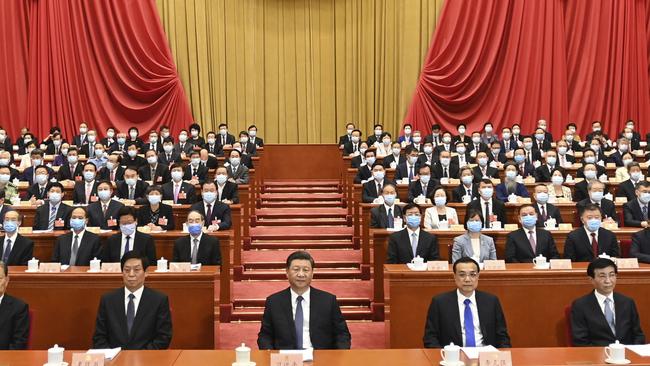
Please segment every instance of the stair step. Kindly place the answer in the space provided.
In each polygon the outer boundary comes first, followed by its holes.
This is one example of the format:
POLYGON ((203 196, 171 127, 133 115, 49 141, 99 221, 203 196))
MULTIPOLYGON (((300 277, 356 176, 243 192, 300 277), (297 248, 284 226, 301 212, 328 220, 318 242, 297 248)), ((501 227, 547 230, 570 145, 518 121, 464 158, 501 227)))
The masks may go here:
MULTIPOLYGON (((255 308, 238 308, 233 310, 231 317, 231 321, 260 321, 263 315, 264 309, 263 307, 257 307, 255 308)), ((368 307, 341 307, 341 312, 346 320, 372 320, 372 310, 368 307)))
MULTIPOLYGON (((358 269, 342 269, 338 268, 334 269, 326 268, 322 268, 315 272, 314 273, 314 279, 362 279, 361 271, 358 269)), ((241 280, 281 280, 286 279, 286 272, 281 269, 269 269, 265 270, 245 270, 239 278, 241 280)))
POLYGON ((340 187, 336 186, 324 186, 302 187, 266 187, 263 189, 263 193, 341 193, 340 187))
POLYGON ((325 186, 337 186, 341 183, 337 180, 276 180, 264 180, 264 187, 278 187, 276 186, 285 187, 302 187, 325 186))
MULTIPOLYGON (((311 286, 329 292, 337 296, 338 301, 360 301, 364 299, 368 301, 372 296, 372 280, 365 281, 359 280, 336 280, 314 279, 311 286)), ((253 301, 257 300, 262 301, 272 294, 288 288, 288 283, 286 279, 275 281, 233 281, 232 294, 235 301, 253 301)))
POLYGON ((276 201, 269 201, 265 202, 261 202, 261 208, 295 208, 304 207, 309 208, 330 207, 334 207, 339 208, 343 205, 341 201, 276 201))
POLYGON ((333 240, 329 241, 325 240, 317 241, 307 241, 303 240, 295 241, 283 241, 265 240, 263 241, 254 241, 250 244, 252 249, 265 250, 274 250, 281 249, 302 250, 325 249, 353 249, 355 244, 350 241, 333 240))
POLYGON ((351 240, 353 233, 353 229, 348 227, 331 227, 327 226, 321 227, 297 226, 267 227, 258 227, 250 227, 250 235, 253 240, 280 240, 290 238, 293 240, 351 240))
POLYGON ((333 201, 339 201, 343 198, 343 194, 337 193, 265 193, 260 195, 260 199, 264 202, 265 201, 333 201))
POLYGON ((313 208, 308 207, 304 208, 287 208, 279 210, 272 208, 261 208, 255 210, 255 215, 259 218, 312 218, 316 217, 323 218, 345 218, 347 215, 347 209, 343 208, 313 208))
POLYGON ((293 218, 285 219, 287 218, 277 219, 267 219, 266 218, 257 220, 257 226, 292 226, 299 225, 322 226, 329 226, 334 225, 347 226, 348 222, 345 218, 293 218))
MULTIPOLYGON (((278 264, 284 268, 286 258, 295 250, 276 249, 278 250, 252 250, 242 252, 242 261, 244 265, 254 267, 259 265, 262 268, 273 268, 272 265, 278 264)), ((360 263, 362 259, 362 255, 361 250, 322 250, 317 249, 309 251, 316 263, 317 268, 331 264, 339 264, 346 265, 352 263, 360 263)))

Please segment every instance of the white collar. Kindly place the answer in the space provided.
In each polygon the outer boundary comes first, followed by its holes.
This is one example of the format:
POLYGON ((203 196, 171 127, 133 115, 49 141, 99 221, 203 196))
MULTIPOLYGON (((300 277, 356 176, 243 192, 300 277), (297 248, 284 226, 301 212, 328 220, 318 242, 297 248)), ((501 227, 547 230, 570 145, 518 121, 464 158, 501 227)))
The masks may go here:
POLYGON ((613 310, 614 298, 614 292, 613 292, 606 296, 600 293, 596 290, 594 290, 594 293, 597 300, 599 304, 603 305, 605 301, 605 299, 609 298, 611 302, 612 308, 613 310))
POLYGON ((290 288, 290 291, 292 304, 295 304, 298 296, 302 296, 303 298, 303 303, 304 305, 305 301, 309 301, 310 297, 310 291, 311 287, 310 287, 301 295, 297 294, 294 290, 290 288))
POLYGON ((198 239, 199 244, 202 239, 203 232, 201 232, 196 238, 190 234, 190 237, 191 241, 190 243, 191 245, 194 239, 198 239))
MULTIPOLYGON (((5 243, 7 239, 11 240, 12 244, 12 246, 15 242, 16 238, 18 234, 18 230, 15 230, 17 231, 10 235, 9 234, 5 232, 5 243)), ((4 246, 4 243, 3 244, 4 246)))
POLYGON ((414 232, 419 238, 420 229, 419 227, 415 230, 410 229, 407 225, 406 229, 407 229, 408 236, 411 237, 414 232))
POLYGON ((476 291, 473 291, 472 294, 468 297, 467 297, 460 292, 461 291, 457 289, 457 295, 459 304, 460 304, 464 305, 464 301, 467 299, 470 299, 471 303, 477 306, 476 301, 476 291))
POLYGON ((136 299, 140 300, 144 289, 144 285, 140 287, 140 288, 133 292, 131 292, 128 288, 124 287, 125 291, 125 300, 128 300, 129 295, 132 293, 134 294, 136 299))

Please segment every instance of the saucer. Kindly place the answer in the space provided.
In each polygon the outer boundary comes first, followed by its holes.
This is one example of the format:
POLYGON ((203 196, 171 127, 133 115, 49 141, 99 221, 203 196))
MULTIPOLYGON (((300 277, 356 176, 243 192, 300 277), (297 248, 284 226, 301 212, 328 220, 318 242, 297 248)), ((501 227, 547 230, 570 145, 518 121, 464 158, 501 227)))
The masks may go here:
POLYGON ((170 271, 168 270, 160 270, 157 269, 153 272, 161 273, 165 273, 170 271))
POLYGON ((102 271, 100 270, 89 270, 91 269, 87 270, 87 273, 99 273, 102 271))
POLYGON ((42 366, 66 366, 70 365, 66 362, 62 362, 58 363, 46 363, 42 366))
POLYGON ((255 366, 256 364, 256 363, 251 361, 249 362, 234 362, 233 361, 232 366, 255 366))
POLYGON ((38 273, 39 271, 38 269, 34 270, 28 270, 30 269, 24 271, 27 273, 38 273))
POLYGON ((605 359, 605 362, 611 364, 617 364, 621 365, 630 364, 631 362, 630 360, 626 359, 618 361, 611 359, 605 359))
POLYGON ((411 270, 416 271, 426 271, 427 269, 427 265, 425 264, 421 266, 417 266, 412 263, 407 263, 407 267, 411 270))
POLYGON ((440 360, 440 365, 445 366, 464 366, 464 362, 462 361, 453 362, 449 362, 442 360, 441 362, 440 360))
POLYGON ((550 264, 548 261, 545 265, 539 266, 534 265, 533 267, 534 269, 543 270, 548 269, 550 268, 550 264))

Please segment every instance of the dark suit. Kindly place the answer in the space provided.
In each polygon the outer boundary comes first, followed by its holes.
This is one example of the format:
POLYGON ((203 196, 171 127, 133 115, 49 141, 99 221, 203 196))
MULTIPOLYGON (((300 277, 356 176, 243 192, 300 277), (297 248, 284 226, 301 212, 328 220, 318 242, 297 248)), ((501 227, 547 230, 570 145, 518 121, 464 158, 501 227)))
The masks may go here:
MULTIPOLYGON (((530 164, 532 165, 535 161, 541 161, 542 160, 540 151, 534 148, 530 151, 524 150, 525 161, 530 164)), ((533 145, 535 145, 534 142, 533 145)))
POLYGON ((101 201, 94 202, 87 206, 88 220, 88 226, 99 227, 103 230, 112 230, 120 228, 117 223, 117 214, 120 208, 124 206, 121 202, 114 200, 110 200, 105 216, 102 210, 102 205, 101 201), (111 219, 115 220, 115 225, 108 226, 108 220, 112 220, 111 219))
POLYGON ((46 183, 41 193, 41 186, 37 183, 33 183, 35 184, 30 185, 27 191, 27 193, 26 198, 29 199, 34 198, 37 200, 42 200, 47 199, 47 195, 49 186, 50 185, 46 183))
POLYGON ((426 188, 426 192, 423 192, 423 188, 420 180, 413 181, 409 184, 408 195, 408 202, 412 202, 417 197, 421 195, 425 195, 425 198, 429 198, 433 201, 431 197, 435 189, 435 188, 439 186, 439 181, 431 177, 426 188))
POLYGON ((499 152, 496 156, 490 151, 488 154, 488 160, 489 162, 496 161, 501 163, 504 164, 506 163, 508 159, 506 158, 505 153, 501 152, 499 152))
POLYGON ((151 168, 149 164, 144 166, 139 169, 139 177, 144 181, 153 181, 152 184, 155 185, 161 185, 170 181, 171 179, 170 173, 168 167, 163 164, 159 163, 156 165, 155 174, 153 178, 151 175, 151 168))
POLYGON ((431 166, 435 164, 436 162, 437 156, 435 156, 432 152, 432 154, 428 156, 424 154, 419 155, 417 163, 420 166, 428 165, 431 166))
POLYGON ((76 180, 76 177, 81 177, 83 174, 83 163, 77 162, 73 173, 71 170, 70 165, 67 161, 66 163, 59 167, 57 174, 57 181, 72 180, 76 180))
MULTIPOLYGON (((538 167, 535 171, 535 178, 537 182, 551 182, 551 177, 552 171, 547 164, 545 164, 538 167)), ((553 170, 557 170, 561 171, 563 176, 567 175, 566 174, 565 170, 563 168, 556 164, 553 168, 553 170)))
POLYGON ((616 197, 626 197, 628 201, 632 201, 637 199, 635 186, 633 182, 629 179, 625 181, 620 183, 617 190, 616 195, 616 197))
MULTIPOLYGON (((495 192, 497 199, 503 202, 508 202, 508 198, 510 193, 507 191, 506 183, 501 183, 495 186, 495 192)), ((520 197, 529 197, 528 191, 524 184, 520 183, 516 183, 514 192, 511 192, 520 197)))
POLYGON ((120 166, 117 166, 114 177, 116 179, 111 179, 111 171, 109 170, 105 167, 103 167, 98 171, 97 176, 97 180, 107 180, 113 182, 121 181, 124 180, 124 173, 125 169, 120 166))
MULTIPOLYGON (((4 221, 5 214, 9 211, 13 211, 14 209, 10 206, 6 204, 2 204, 0 207, 0 225, 3 225, 4 221)), ((8 201, 7 203, 9 203, 8 201)))
POLYGON ((80 148, 84 145, 88 144, 87 135, 87 134, 83 135, 77 135, 73 137, 73 141, 72 144, 79 148, 80 148))
POLYGON ((619 150, 616 150, 615 152, 611 154, 606 158, 606 162, 616 164, 617 167, 621 167, 624 165, 622 157, 623 153, 622 155, 619 150))
MULTIPOLYGON (((383 193, 377 191, 377 180, 373 179, 363 184, 362 202, 367 203, 371 203, 383 193)), ((384 178, 381 183, 382 188, 387 184, 395 184, 394 182, 390 181, 386 178, 384 178)))
MULTIPOLYGON (((179 195, 178 204, 192 204, 196 202, 196 194, 194 186, 186 182, 182 182, 180 188, 179 195), (180 192, 184 193, 186 198, 181 198, 180 192)), ((163 200, 174 200, 174 182, 168 182, 162 186, 163 194, 163 200)))
MULTIPOLYGON (((28 182, 30 186, 36 183, 34 180, 34 172, 35 168, 34 166, 30 166, 25 169, 22 174, 19 178, 19 180, 28 182)), ((46 166, 46 170, 48 171, 48 179, 54 177, 55 177, 55 173, 50 167, 46 166)), ((12 168, 9 169, 11 170, 13 176, 13 173, 12 168)), ((18 171, 15 172, 18 173, 18 171)))
MULTIPOLYGON (((568 234, 565 244, 564 253, 564 258, 570 259, 575 262, 590 262, 595 258, 593 257, 591 236, 588 236, 583 227, 579 227, 568 234)), ((604 228, 599 228, 597 240, 598 242, 598 253, 599 255, 604 253, 612 257, 619 257, 619 248, 617 239, 614 233, 604 228)))
POLYGON ((361 141, 357 143, 356 142, 356 147, 354 143, 350 142, 345 143, 343 146, 343 154, 346 156, 351 154, 356 151, 359 151, 361 143, 361 141))
MULTIPOLYGON (((598 164, 595 164, 597 171, 596 175, 599 177, 604 174, 606 174, 606 168, 598 164)), ((579 168, 576 173, 577 178, 584 178, 584 166, 580 168, 579 168)), ((584 165, 584 161, 583 159, 583 163, 584 165)))
MULTIPOLYGON (((398 181, 404 178, 409 178, 409 173, 410 167, 409 165, 408 167, 406 162, 397 165, 395 173, 395 180, 398 181)), ((419 165, 416 161, 416 163, 414 166, 413 173, 413 177, 415 177, 419 175, 419 165)))
MULTIPOLYGON (((351 336, 335 296, 329 293, 310 287, 310 310, 309 327, 311 344, 314 349, 349 349, 351 345, 351 336)), ((257 341, 259 349, 297 349, 296 343, 294 317, 292 311, 291 296, 290 289, 287 288, 270 296, 266 299, 263 317, 257 341)))
MULTIPOLYGON (((505 204, 498 200, 493 196, 490 202, 490 207, 492 214, 496 216, 497 220, 501 222, 503 227, 506 223, 506 219, 505 208, 505 204)), ((483 223, 484 221, 484 227, 489 227, 489 225, 485 225, 486 222, 485 213, 484 214, 485 208, 483 198, 479 198, 471 201, 467 206, 466 213, 472 209, 476 209, 481 212, 480 216, 483 223)), ((467 214, 464 222, 466 223, 468 220, 467 214)))
POLYGON ((150 223, 160 226, 164 230, 175 230, 175 225, 172 207, 166 204, 160 203, 158 211, 158 219, 154 221, 153 218, 150 204, 147 203, 139 208, 137 211, 137 220, 139 226, 144 226, 150 223), (165 222, 166 220, 166 224, 162 224, 165 222))
POLYGON ((235 136, 228 133, 224 136, 219 133, 218 133, 216 137, 216 144, 219 145, 223 148, 224 145, 233 145, 235 142, 235 136))
POLYGON ((133 158, 132 158, 126 154, 125 154, 122 160, 121 165, 127 167, 133 167, 137 169, 146 165, 148 165, 147 160, 142 157, 137 155, 133 158))
POLYGON ((630 257, 634 257, 638 259, 639 262, 646 263, 650 263, 650 228, 645 228, 633 234, 631 247, 629 253, 630 257))
POLYGON ((20 300, 5 293, 0 304, 0 350, 23 350, 27 349, 30 330, 29 309, 27 304, 20 300))
MULTIPOLYGON (((210 236, 207 233, 203 233, 200 240, 197 255, 197 262, 203 265, 221 265, 221 260, 220 243, 218 238, 210 236)), ((175 241, 173 251, 173 262, 191 262, 191 253, 194 238, 189 235, 178 238, 175 241)))
MULTIPOLYGON (((45 203, 36 209, 33 225, 33 230, 46 230, 48 229, 51 207, 49 202, 45 202, 45 203)), ((65 230, 69 229, 69 221, 71 213, 73 209, 69 206, 60 202, 56 212, 54 230, 65 230), (57 222, 63 222, 63 226, 57 226, 57 222)))
POLYGON ((511 263, 521 262, 530 264, 535 257, 542 255, 548 259, 555 259, 560 258, 553 236, 548 231, 537 228, 535 231, 536 250, 533 252, 528 233, 526 229, 522 228, 509 233, 506 240, 505 256, 506 262, 511 263))
MULTIPOLYGON (((155 264, 157 260, 156 249, 153 237, 150 235, 142 233, 136 230, 129 243, 131 250, 136 250, 147 257, 150 264, 155 264)), ((102 262, 120 262, 121 258, 122 242, 122 233, 118 232, 108 238, 102 254, 102 262)))
MULTIPOLYGON (((607 217, 611 218, 618 223, 620 218, 616 212, 615 204, 611 201, 603 197, 599 205, 603 220, 607 217)), ((578 202, 576 206, 578 211, 578 215, 581 216, 584 209, 587 205, 592 203, 590 198, 587 198, 579 202, 578 202)))
POLYGON ((73 203, 78 204, 89 204, 97 200, 98 200, 97 193, 98 180, 94 181, 88 201, 86 201, 86 180, 81 181, 75 183, 73 191, 73 203))
POLYGON ((159 164, 166 165, 168 166, 174 163, 180 163, 182 160, 179 152, 173 151, 169 154, 169 158, 167 157, 167 153, 163 152, 159 153, 158 156, 158 160, 159 164))
MULTIPOLYGON (((447 168, 447 170, 448 178, 457 179, 459 178, 459 166, 456 164, 450 163, 450 164, 447 168)), ((432 166, 432 177, 433 177, 439 180, 443 177, 444 177, 444 173, 443 166, 439 163, 437 163, 432 166)))
MULTIPOLYGON (((498 169, 488 166, 486 166, 486 173, 485 178, 491 179, 494 178, 499 178, 499 173, 498 169)), ((479 183, 484 177, 479 166, 475 166, 472 170, 472 172, 474 176, 474 181, 475 183, 479 183)))
MULTIPOLYGON (((588 183, 586 180, 582 180, 574 185, 574 186, 573 202, 579 202, 590 198, 588 190, 588 183)), ((604 194, 608 194, 608 189, 606 184, 605 187, 604 194)))
POLYGON ((257 136, 253 137, 249 137, 249 143, 255 144, 258 147, 263 147, 264 145, 264 143, 263 138, 261 138, 257 136))
MULTIPOLYGON (((34 242, 30 239, 19 234, 16 234, 15 241, 11 243, 12 248, 6 265, 11 266, 15 265, 26 266, 28 261, 32 259, 33 255, 34 242)), ((0 245, 3 255, 5 250, 5 244, 6 236, 2 236, 0 239, 0 245)))
MULTIPOLYGON (((370 210, 371 215, 371 219, 370 228, 389 228, 388 221, 388 213, 386 210, 385 205, 382 205, 374 207, 370 210)), ((394 218, 401 217, 402 215, 402 211, 400 207, 396 205, 392 206, 393 211, 392 213, 394 218)))
POLYGON ((351 142, 351 135, 346 134, 341 136, 340 136, 338 141, 338 145, 341 146, 349 142, 351 142))
POLYGON ((146 350, 167 349, 172 339, 172 331, 171 314, 167 295, 145 287, 139 303, 130 335, 128 335, 125 306, 125 288, 117 289, 102 296, 97 315, 95 332, 93 336, 93 348, 110 348, 121 347, 126 350, 146 350))
POLYGON ((518 174, 522 176, 524 178, 535 175, 535 169, 534 165, 527 162, 526 162, 522 164, 524 165, 518 164, 516 165, 518 174))
POLYGON ((357 175, 355 176, 354 181, 355 184, 359 184, 363 181, 368 179, 372 177, 371 167, 370 167, 366 164, 367 165, 360 166, 358 169, 357 175))
POLYGON ((574 301, 571 307, 571 325, 572 341, 575 346, 606 346, 617 341, 623 344, 629 345, 634 344, 645 344, 645 337, 640 325, 639 315, 634 300, 617 292, 613 292, 614 302, 615 324, 616 335, 613 333, 607 322, 603 312, 593 291, 588 294, 574 301))
MULTIPOLYGON (((407 228, 390 235, 386 257, 386 264, 401 264, 410 263, 414 257, 412 250, 410 235, 407 228)), ((418 244, 416 250, 416 255, 418 255, 426 261, 435 260, 439 259, 439 254, 438 241, 436 236, 420 229, 418 236, 418 244)))
POLYGON ((204 214, 205 218, 205 227, 209 226, 216 220, 220 221, 218 225, 219 230, 228 230, 231 226, 231 210, 229 206, 219 201, 213 202, 211 215, 212 216, 208 217, 205 207, 204 203, 205 202, 201 201, 196 203, 191 206, 190 211, 195 210, 204 214))
MULTIPOLYGON (((423 339, 424 347, 429 348, 442 348, 452 342, 460 346, 464 345, 461 326, 457 290, 443 293, 432 298, 428 311, 423 339)), ((483 341, 483 345, 491 345, 498 348, 506 348, 511 347, 510 340, 507 330, 506 322, 501 305, 497 297, 491 294, 480 291, 475 291, 476 304, 483 341)))
POLYGON ((241 150, 243 154, 250 155, 256 155, 256 145, 251 143, 242 143, 241 146, 241 150))
POLYGON ((208 152, 208 154, 211 154, 216 156, 218 155, 222 155, 223 153, 222 149, 220 152, 219 148, 223 148, 215 143, 213 144, 206 143, 205 148, 208 152))
POLYGON ((195 171, 196 172, 193 176, 192 171, 193 166, 190 164, 185 168, 184 173, 183 180, 190 181, 194 175, 195 176, 197 177, 200 184, 202 184, 206 181, 207 177, 208 171, 207 167, 202 166, 199 164, 195 171))
MULTIPOLYGON (((623 205, 624 215, 624 221, 623 226, 640 227, 642 222, 647 220, 644 220, 641 205, 638 199, 633 200, 629 201, 623 205)), ((648 211, 647 214, 650 214, 648 211)))
MULTIPOLYGON (((94 258, 101 258, 101 251, 102 249, 99 236, 91 232, 85 231, 79 243, 75 266, 90 266, 90 261, 94 258)), ((56 240, 52 257, 52 262, 59 262, 63 265, 70 265, 71 250, 73 243, 73 236, 75 235, 72 231, 60 236, 56 240)))
POLYGON ((221 201, 225 200, 229 200, 233 202, 233 204, 239 204, 238 186, 237 184, 229 181, 226 181, 223 188, 220 197, 218 190, 218 185, 215 180, 215 184, 217 184, 217 200, 221 201))
MULTIPOLYGON (((149 185, 149 184, 141 180, 137 180, 134 191, 134 198, 138 204, 142 204, 146 202, 146 197, 145 192, 149 185)), ((116 191, 115 193, 118 198, 123 199, 129 199, 129 187, 125 181, 121 181, 116 184, 116 191)))
MULTIPOLYGON (((460 185, 453 189, 452 194, 452 202, 454 202, 458 203, 462 202, 462 197, 468 194, 467 193, 465 186, 461 183, 460 185)), ((471 196, 472 200, 479 197, 478 189, 478 185, 474 183, 472 183, 471 190, 471 196)))
POLYGON ((533 205, 537 214, 538 219, 536 226, 542 228, 544 227, 544 222, 550 218, 555 219, 557 224, 563 223, 561 214, 558 208, 552 204, 547 203, 545 204, 546 220, 542 217, 539 205, 536 201, 533 205))

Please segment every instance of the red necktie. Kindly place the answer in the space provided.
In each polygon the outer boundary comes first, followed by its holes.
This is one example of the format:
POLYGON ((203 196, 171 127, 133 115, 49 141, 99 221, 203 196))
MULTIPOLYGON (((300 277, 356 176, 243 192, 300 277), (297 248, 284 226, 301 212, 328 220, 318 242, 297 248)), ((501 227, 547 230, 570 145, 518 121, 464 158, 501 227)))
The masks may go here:
POLYGON ((597 258, 598 256, 598 242, 596 238, 596 234, 595 233, 591 233, 592 241, 592 248, 593 258, 597 258))

